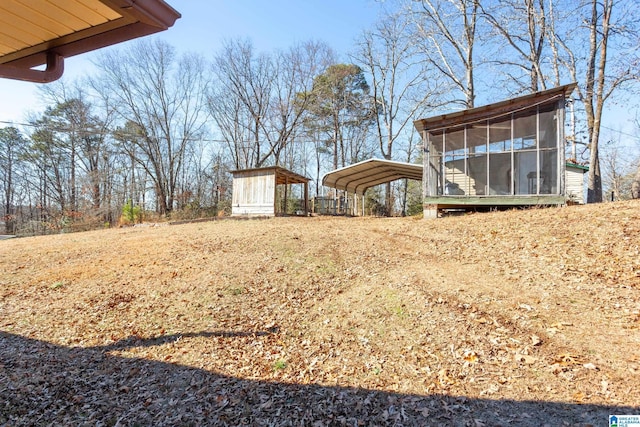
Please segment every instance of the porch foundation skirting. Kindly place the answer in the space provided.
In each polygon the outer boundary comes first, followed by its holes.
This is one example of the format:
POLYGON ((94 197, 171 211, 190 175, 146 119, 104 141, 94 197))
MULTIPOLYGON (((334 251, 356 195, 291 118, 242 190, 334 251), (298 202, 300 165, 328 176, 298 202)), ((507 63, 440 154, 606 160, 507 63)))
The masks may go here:
POLYGON ((435 218, 439 209, 471 208, 475 206, 480 207, 494 206, 499 207, 545 206, 550 206, 554 205, 561 206, 567 204, 566 197, 559 195, 533 195, 529 196, 500 196, 496 197, 460 196, 425 197, 423 201, 424 218, 435 218), (436 212, 435 216, 433 212, 436 212))

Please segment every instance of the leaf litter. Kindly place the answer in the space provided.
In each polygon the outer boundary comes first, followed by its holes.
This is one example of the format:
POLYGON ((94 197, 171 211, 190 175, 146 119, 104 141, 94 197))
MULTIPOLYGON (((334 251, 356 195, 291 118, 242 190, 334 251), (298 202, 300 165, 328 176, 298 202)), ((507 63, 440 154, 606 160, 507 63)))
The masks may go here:
POLYGON ((557 425, 599 425, 609 413, 640 413, 640 335, 640 205, 634 201, 604 205, 474 214, 431 221, 394 218, 279 218, 263 221, 220 221, 160 227, 134 228, 8 240, 0 244, 0 425, 432 425, 557 425))

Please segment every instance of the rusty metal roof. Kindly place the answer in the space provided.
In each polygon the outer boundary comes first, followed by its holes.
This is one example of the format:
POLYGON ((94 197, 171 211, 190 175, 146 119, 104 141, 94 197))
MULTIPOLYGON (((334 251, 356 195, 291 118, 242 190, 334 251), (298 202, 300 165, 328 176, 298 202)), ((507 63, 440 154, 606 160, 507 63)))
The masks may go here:
POLYGON ((445 128, 450 128, 484 120, 508 114, 524 108, 529 108, 537 104, 545 103, 560 99, 564 99, 572 93, 578 84, 572 83, 544 91, 534 93, 492 104, 442 115, 421 119, 414 121, 414 127, 419 132, 441 130, 445 128))
POLYGON ((62 75, 64 68, 64 58, 165 30, 173 25, 180 16, 178 12, 162 0, 1 0, 0 5, 0 77, 39 82, 53 81, 62 75), (40 71, 32 68, 46 64, 46 69, 40 71))

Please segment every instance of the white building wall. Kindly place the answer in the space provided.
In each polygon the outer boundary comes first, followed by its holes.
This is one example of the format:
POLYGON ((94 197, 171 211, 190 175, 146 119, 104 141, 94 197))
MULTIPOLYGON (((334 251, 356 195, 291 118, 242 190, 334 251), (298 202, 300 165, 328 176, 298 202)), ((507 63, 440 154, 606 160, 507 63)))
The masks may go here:
POLYGON ((585 204, 584 191, 584 175, 585 171, 583 169, 571 167, 572 166, 567 165, 565 174, 566 182, 566 196, 568 200, 580 204, 585 204))
POLYGON ((245 175, 234 177, 233 182, 232 211, 232 216, 274 216, 275 190, 275 177, 274 172, 256 171, 250 171, 245 175))

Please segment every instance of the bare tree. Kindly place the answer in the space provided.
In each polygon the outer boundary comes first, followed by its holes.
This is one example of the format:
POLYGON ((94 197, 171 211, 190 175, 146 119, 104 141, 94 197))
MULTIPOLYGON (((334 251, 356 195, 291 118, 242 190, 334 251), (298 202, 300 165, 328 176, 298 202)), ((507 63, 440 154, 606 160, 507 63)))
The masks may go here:
POLYGON ((258 167, 268 164, 287 163, 282 154, 294 155, 290 144, 300 132, 309 101, 314 77, 323 72, 333 59, 333 52, 326 44, 318 42, 308 42, 295 45, 287 50, 270 54, 256 54, 251 41, 232 41, 226 43, 214 60, 214 71, 218 84, 212 88, 208 103, 210 111, 230 149, 236 167, 258 167))
POLYGON ((14 127, 0 128, 0 189, 2 192, 1 201, 3 208, 1 212, 3 220, 5 224, 5 232, 12 235, 15 231, 16 217, 16 201, 18 190, 20 187, 20 178, 18 174, 23 150, 26 148, 27 141, 18 129, 14 127))
MULTIPOLYGON (((327 67, 334 63, 334 53, 326 44, 319 42, 307 42, 302 44, 298 44, 286 51, 278 53, 275 60, 276 67, 273 99, 269 116, 269 123, 274 135, 269 138, 273 151, 276 164, 281 164, 281 153, 286 147, 291 147, 291 143, 301 130, 304 118, 312 98, 310 95, 315 77, 325 71, 327 67)), ((296 150, 289 150, 290 155, 296 150)))
POLYGON ((492 60, 498 63, 501 68, 520 69, 524 75, 528 75, 528 82, 524 83, 519 74, 509 75, 513 82, 527 91, 536 92, 547 88, 545 75, 542 62, 545 45, 547 38, 547 18, 545 8, 545 0, 507 0, 494 3, 487 7, 481 6, 482 15, 505 43, 508 49, 496 49, 493 54, 498 57, 492 60))
MULTIPOLYGON (((619 140, 611 140, 602 146, 601 153, 603 180, 604 189, 612 194, 612 200, 625 200, 633 197, 633 192, 634 172, 638 166, 640 158, 630 155, 631 149, 628 147, 621 147, 619 140)), ((605 199, 609 199, 608 195, 605 199)))
POLYGON ((407 11, 413 21, 416 34, 416 43, 421 48, 426 61, 437 70, 462 94, 462 101, 458 100, 466 108, 473 108, 475 100, 475 60, 474 49, 476 41, 476 33, 480 4, 480 0, 421 0, 407 2, 407 11))
POLYGON ((634 176, 633 181, 631 185, 631 197, 634 199, 640 199, 640 165, 639 165, 636 173, 634 176))
MULTIPOLYGON (((631 186, 631 198, 636 199, 640 199, 640 159, 638 159, 637 169, 632 181, 631 186)), ((636 120, 636 127, 640 129, 640 121, 637 117, 636 120)))
POLYGON ((221 51, 214 59, 214 74, 218 83, 214 88, 208 99, 209 109, 228 143, 233 145, 237 167, 261 167, 273 153, 275 147, 269 147, 267 140, 266 122, 268 118, 274 81, 274 66, 272 58, 266 54, 256 55, 251 41, 231 41, 225 43, 221 51))
POLYGON ((135 124, 137 133, 131 142, 137 144, 136 159, 154 182, 158 213, 162 215, 170 213, 173 208, 188 145, 200 136, 205 122, 205 96, 208 84, 204 72, 204 60, 197 55, 187 54, 178 57, 173 47, 161 41, 142 40, 123 51, 104 51, 98 61, 103 72, 92 82, 122 120, 135 124))
MULTIPOLYGON (((424 110, 428 101, 435 95, 429 87, 429 75, 420 63, 415 44, 408 34, 409 23, 397 14, 388 16, 377 24, 373 30, 364 32, 359 43, 355 58, 371 77, 371 100, 377 113, 374 118, 377 137, 381 154, 385 159, 390 160, 394 158, 394 145, 399 138, 408 132, 412 134, 411 124, 417 113, 424 110)), ((391 182, 386 185, 385 207, 388 215, 392 210, 391 182)))
POLYGON ((213 85, 209 95, 207 103, 210 113, 225 144, 230 155, 235 169, 240 169, 253 167, 256 163, 255 156, 255 148, 249 141, 251 133, 248 124, 252 116, 244 109, 241 99, 235 96, 232 87, 225 84, 225 82, 219 81, 219 84, 213 85))
POLYGON ((600 134, 602 117, 606 101, 618 90, 633 79, 635 70, 633 56, 625 56, 620 53, 637 47, 626 46, 635 27, 627 22, 633 15, 634 5, 623 0, 586 0, 574 13, 583 17, 582 25, 566 28, 564 33, 554 24, 553 44, 554 60, 566 69, 571 79, 579 83, 577 90, 577 96, 584 106, 587 126, 589 161, 587 199, 589 203, 603 201, 602 176, 600 165, 600 134), (616 50, 616 55, 612 56, 612 49, 616 50), (582 50, 583 45, 587 47, 586 52, 582 50), (585 77, 579 78, 580 73, 585 77))

